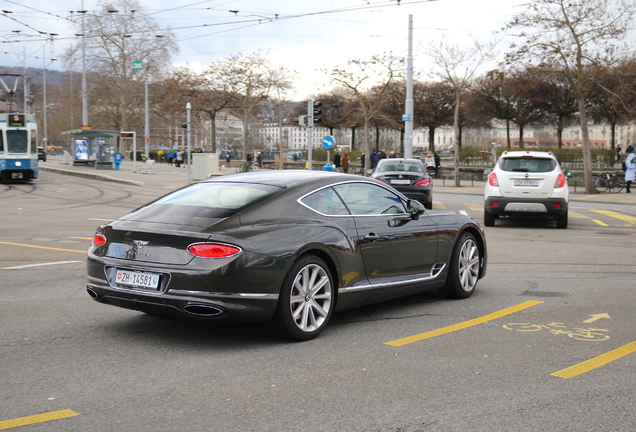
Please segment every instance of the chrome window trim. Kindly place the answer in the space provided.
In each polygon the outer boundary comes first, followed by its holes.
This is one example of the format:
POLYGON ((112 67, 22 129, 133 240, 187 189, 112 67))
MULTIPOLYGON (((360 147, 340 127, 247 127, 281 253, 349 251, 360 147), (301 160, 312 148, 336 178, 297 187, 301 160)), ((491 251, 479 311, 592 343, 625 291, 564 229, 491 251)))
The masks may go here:
MULTIPOLYGON (((392 216, 396 217, 410 214, 408 212, 392 214, 390 215, 379 213, 381 214, 375 214, 355 215, 351 214, 345 215, 332 215, 323 213, 305 204, 302 200, 310 195, 325 189, 344 184, 353 184, 357 183, 364 184, 368 184, 380 187, 397 196, 402 200, 405 208, 407 208, 405 204, 409 199, 397 191, 390 188, 380 182, 376 183, 376 182, 360 180, 355 180, 351 181, 344 181, 328 184, 330 185, 323 186, 313 190, 303 195, 296 200, 299 204, 312 211, 323 216, 339 218, 348 217, 363 217, 392 216)), ((334 188, 334 192, 338 192, 334 188)), ((343 200, 343 204, 347 205, 343 200)))

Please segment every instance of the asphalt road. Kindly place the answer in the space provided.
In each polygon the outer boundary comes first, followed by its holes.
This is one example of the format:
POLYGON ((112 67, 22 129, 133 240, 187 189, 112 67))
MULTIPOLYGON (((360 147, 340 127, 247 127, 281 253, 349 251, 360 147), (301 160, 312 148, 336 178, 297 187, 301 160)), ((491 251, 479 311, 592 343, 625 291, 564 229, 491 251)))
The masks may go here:
MULTIPOLYGON (((94 228, 166 192, 166 188, 111 183, 44 172, 33 185, 0 186, 0 430, 20 427, 20 431, 382 431, 635 431, 636 331, 633 253, 636 242, 636 209, 631 205, 573 202, 568 230, 556 230, 552 221, 497 221, 496 227, 486 229, 489 258, 488 274, 470 299, 450 302, 431 292, 337 314, 319 339, 303 343, 282 342, 263 325, 209 325, 154 316, 97 304, 85 293, 85 256, 94 228)), ((483 210, 481 197, 440 193, 435 196, 435 207, 463 211, 481 221, 483 210)))

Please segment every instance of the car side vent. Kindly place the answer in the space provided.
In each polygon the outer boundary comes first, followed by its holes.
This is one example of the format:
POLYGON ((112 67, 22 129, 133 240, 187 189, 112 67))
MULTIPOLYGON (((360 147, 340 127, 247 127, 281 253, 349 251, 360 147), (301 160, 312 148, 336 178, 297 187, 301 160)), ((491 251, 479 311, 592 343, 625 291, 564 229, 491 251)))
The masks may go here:
POLYGON ((437 263, 435 264, 434 264, 431 270, 431 276, 434 277, 436 276, 445 268, 446 264, 444 263, 437 263))

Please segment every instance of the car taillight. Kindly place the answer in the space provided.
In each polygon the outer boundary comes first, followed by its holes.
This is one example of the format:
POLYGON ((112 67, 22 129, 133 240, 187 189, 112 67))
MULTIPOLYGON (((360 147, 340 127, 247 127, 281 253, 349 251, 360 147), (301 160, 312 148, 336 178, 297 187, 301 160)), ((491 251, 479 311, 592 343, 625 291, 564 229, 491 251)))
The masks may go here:
POLYGON ((499 186, 498 181, 498 179, 494 171, 489 175, 489 185, 492 186, 497 187, 499 186))
POLYGON ((564 174, 562 173, 560 173, 557 177, 554 188, 560 188, 564 187, 566 182, 566 178, 564 174))
POLYGON ((106 243, 107 241, 106 237, 102 234, 98 232, 96 232, 93 239, 92 244, 97 247, 98 246, 100 246, 106 243))
POLYGON ((491 203, 491 207, 498 207, 500 204, 500 202, 495 202, 497 201, 491 203))
POLYGON ((429 178, 427 178, 425 179, 415 183, 414 186, 429 187, 431 182, 431 179, 429 178))
POLYGON ((237 247, 225 244, 219 243, 196 243, 188 246, 187 251, 196 256, 206 258, 220 258, 229 257, 237 254, 241 252, 241 249, 237 247))

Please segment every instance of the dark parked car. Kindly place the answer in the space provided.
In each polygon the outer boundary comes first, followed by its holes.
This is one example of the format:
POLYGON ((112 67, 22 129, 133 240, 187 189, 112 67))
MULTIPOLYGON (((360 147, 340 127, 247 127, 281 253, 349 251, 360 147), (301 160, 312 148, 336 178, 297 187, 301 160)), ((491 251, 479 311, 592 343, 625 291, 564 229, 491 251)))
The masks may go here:
POLYGON ((409 198, 419 201, 428 209, 432 209, 432 182, 421 160, 414 159, 389 158, 380 160, 377 166, 373 172, 372 177, 390 185, 397 190, 409 198))
POLYGON ((47 154, 44 148, 43 147, 39 147, 37 148, 38 156, 38 161, 41 161, 46 162, 47 158, 47 154))
POLYGON ((327 324, 333 312, 430 289, 439 289, 450 298, 468 298, 486 272, 486 241, 481 227, 469 217, 446 211, 427 212, 419 202, 408 199, 382 183, 365 177, 320 171, 287 170, 229 175, 199 182, 173 192, 98 229, 88 253, 88 292, 97 302, 152 313, 211 320, 240 321, 272 321, 292 339, 306 340, 317 336, 327 324))

